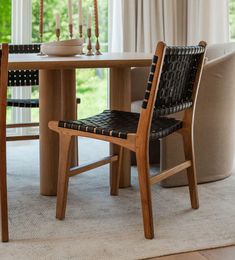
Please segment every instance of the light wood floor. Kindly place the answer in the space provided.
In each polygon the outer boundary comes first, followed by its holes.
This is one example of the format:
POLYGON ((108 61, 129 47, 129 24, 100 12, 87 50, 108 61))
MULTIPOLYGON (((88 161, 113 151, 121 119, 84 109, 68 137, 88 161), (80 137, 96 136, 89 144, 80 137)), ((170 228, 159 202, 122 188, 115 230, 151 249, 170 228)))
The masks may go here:
POLYGON ((195 252, 179 254, 175 255, 167 256, 163 257, 151 258, 151 260, 235 260, 235 246, 231 246, 229 247, 219 248, 215 249, 205 250, 195 252))

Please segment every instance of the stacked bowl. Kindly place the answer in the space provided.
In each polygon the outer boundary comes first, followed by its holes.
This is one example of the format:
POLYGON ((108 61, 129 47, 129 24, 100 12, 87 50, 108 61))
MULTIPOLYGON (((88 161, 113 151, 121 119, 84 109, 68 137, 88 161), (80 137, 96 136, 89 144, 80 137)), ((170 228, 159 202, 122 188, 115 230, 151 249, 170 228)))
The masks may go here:
POLYGON ((83 40, 79 39, 70 39, 72 40, 57 41, 53 42, 43 43, 41 46, 41 52, 46 55, 51 56, 72 56, 80 54, 82 54, 83 44, 83 40))

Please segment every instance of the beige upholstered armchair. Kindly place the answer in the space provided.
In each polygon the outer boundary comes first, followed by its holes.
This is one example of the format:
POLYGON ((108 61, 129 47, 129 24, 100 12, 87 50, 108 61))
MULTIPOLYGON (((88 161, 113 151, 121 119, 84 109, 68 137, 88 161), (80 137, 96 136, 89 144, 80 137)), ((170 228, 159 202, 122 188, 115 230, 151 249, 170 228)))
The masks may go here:
MULTIPOLYGON (((196 167, 199 184, 200 183, 218 180, 225 178, 231 175, 233 168, 233 164, 235 152, 235 59, 235 43, 227 43, 208 46, 207 57, 207 64, 205 65, 199 90, 195 119, 195 151, 196 167)), ((156 142, 151 144, 151 161, 158 162, 160 157, 160 166, 161 170, 168 168, 184 160, 183 155, 183 143, 180 135, 174 134, 161 140, 161 144, 156 142), (176 151, 177 148, 177 153, 171 151, 176 151)), ((136 112, 139 110, 139 100, 143 95, 143 91, 147 76, 148 68, 134 68, 132 71, 132 110, 136 112)), ((166 187, 185 185, 187 182, 184 173, 166 180, 161 184, 166 187)), ((181 118, 183 114, 177 114, 176 117, 181 118)))

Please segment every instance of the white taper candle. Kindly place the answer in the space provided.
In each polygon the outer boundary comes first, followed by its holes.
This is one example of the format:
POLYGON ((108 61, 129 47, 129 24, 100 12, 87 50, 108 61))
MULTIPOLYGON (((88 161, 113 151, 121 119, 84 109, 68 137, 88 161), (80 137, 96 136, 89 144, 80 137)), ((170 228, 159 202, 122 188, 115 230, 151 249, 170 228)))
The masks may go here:
POLYGON ((69 24, 73 24, 72 13, 72 0, 68 0, 68 10, 69 24))
POLYGON ((60 17, 59 13, 56 13, 56 29, 60 29, 60 17))
POLYGON ((82 25, 82 0, 78 0, 78 15, 79 19, 78 17, 79 21, 79 25, 82 25))
POLYGON ((87 28, 90 29, 91 28, 92 16, 92 10, 91 8, 88 14, 88 21, 87 28))

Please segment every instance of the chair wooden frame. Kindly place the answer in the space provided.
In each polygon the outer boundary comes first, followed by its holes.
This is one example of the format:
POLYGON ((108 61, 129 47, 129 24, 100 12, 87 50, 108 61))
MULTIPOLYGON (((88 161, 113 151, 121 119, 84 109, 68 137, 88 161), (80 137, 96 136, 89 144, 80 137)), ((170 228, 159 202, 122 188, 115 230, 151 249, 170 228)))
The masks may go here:
MULTIPOLYGON (((102 135, 64 128, 58 127, 58 122, 55 121, 49 122, 49 128, 59 134, 60 145, 57 200, 56 217, 59 219, 64 219, 66 207, 68 187, 68 181, 70 177, 103 165, 107 163, 116 164, 119 170, 110 177, 110 191, 111 195, 118 195, 120 172, 119 162, 122 160, 122 149, 126 148, 136 153, 137 164, 142 208, 145 238, 150 239, 154 238, 154 229, 152 212, 151 191, 151 185, 161 181, 187 168, 187 173, 191 203, 192 209, 197 209, 199 206, 195 166, 193 130, 195 107, 202 70, 204 62, 205 52, 201 57, 193 87, 193 106, 185 110, 185 114, 183 120, 183 128, 177 131, 183 136, 186 161, 170 169, 164 171, 152 177, 149 174, 149 157, 148 150, 151 124, 155 102, 166 50, 166 44, 159 41, 155 54, 158 58, 148 101, 146 109, 141 110, 138 128, 136 134, 128 134, 127 139, 123 139, 115 137, 102 135), (79 136, 97 139, 109 142, 120 146, 119 153, 117 154, 92 163, 88 165, 82 165, 70 169, 69 165, 70 159, 70 145, 72 136, 79 136)), ((200 42, 199 45, 206 48, 206 42, 200 42)))
POLYGON ((9 238, 8 223, 8 214, 7 191, 7 177, 6 154, 6 106, 7 95, 8 67, 8 44, 2 44, 1 53, 1 60, 0 67, 1 65, 0 74, 0 191, 1 213, 1 237, 3 242, 8 242, 9 238))

